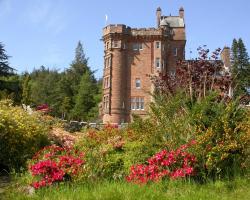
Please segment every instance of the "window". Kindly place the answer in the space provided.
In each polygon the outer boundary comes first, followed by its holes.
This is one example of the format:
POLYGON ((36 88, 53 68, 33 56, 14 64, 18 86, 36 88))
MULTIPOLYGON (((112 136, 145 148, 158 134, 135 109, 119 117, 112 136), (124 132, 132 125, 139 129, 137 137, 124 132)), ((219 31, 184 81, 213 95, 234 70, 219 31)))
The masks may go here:
POLYGON ((136 88, 139 89, 141 88, 141 80, 138 78, 137 77, 135 81, 136 85, 136 88))
POLYGON ((109 49, 109 42, 107 42, 106 45, 106 49, 109 49))
POLYGON ((132 97, 131 100, 131 110, 144 110, 144 98, 142 97, 132 97))
POLYGON ((118 41, 113 41, 113 47, 116 48, 118 47, 118 41))
POLYGON ((108 57, 108 67, 111 67, 111 57, 108 57))
POLYGON ((160 58, 156 58, 155 65, 158 69, 160 66, 160 58))
POLYGON ((135 51, 142 50, 143 49, 142 44, 143 43, 133 43, 133 50, 135 51))
POLYGON ((142 47, 142 43, 138 43, 139 50, 140 50, 144 49, 142 47))
POLYGON ((104 101, 104 108, 105 110, 109 109, 109 96, 107 95, 108 96, 104 96, 103 103, 104 101))
POLYGON ((159 49, 160 47, 160 42, 158 42, 160 41, 156 42, 156 48, 159 49))
POLYGON ((109 56, 108 58, 107 56, 104 60, 104 64, 105 68, 111 67, 111 57, 109 56))
POLYGON ((110 76, 106 77, 104 77, 103 86, 104 84, 104 89, 107 88, 111 87, 110 86, 110 76))
POLYGON ((173 51, 174 56, 177 56, 178 54, 178 48, 174 48, 173 51))
POLYGON ((133 43, 133 50, 136 50, 134 51, 138 50, 138 44, 137 43, 133 43))

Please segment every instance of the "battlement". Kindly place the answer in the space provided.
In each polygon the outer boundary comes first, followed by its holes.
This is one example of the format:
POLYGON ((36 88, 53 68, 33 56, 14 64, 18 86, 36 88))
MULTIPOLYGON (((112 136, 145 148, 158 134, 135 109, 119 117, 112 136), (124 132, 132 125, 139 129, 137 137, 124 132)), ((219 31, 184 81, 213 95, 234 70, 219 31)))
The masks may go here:
POLYGON ((123 24, 111 24, 103 28, 103 34, 104 36, 110 33, 118 33, 129 34, 131 32, 131 28, 130 27, 123 24))
POLYGON ((103 36, 104 36, 111 33, 115 33, 128 34, 134 36, 140 35, 141 36, 147 36, 160 35, 164 34, 164 31, 162 29, 154 28, 132 28, 123 24, 111 24, 103 28, 103 36))
POLYGON ((143 36, 147 35, 151 35, 149 36, 156 35, 161 35, 163 34, 163 30, 162 29, 150 28, 133 28, 132 27, 131 32, 133 36, 140 35, 145 35, 143 36))

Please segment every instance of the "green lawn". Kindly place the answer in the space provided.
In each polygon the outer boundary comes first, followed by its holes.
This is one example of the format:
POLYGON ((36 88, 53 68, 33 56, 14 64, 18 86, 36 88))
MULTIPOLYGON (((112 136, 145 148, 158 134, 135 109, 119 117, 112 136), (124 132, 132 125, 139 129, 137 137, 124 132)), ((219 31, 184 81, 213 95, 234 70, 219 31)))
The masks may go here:
POLYGON ((7 200, 15 199, 16 200, 32 199, 51 200, 113 200, 128 200, 133 199, 138 200, 147 199, 145 200, 154 199, 159 200, 163 199, 180 200, 203 200, 207 199, 212 200, 233 200, 237 199, 242 200, 250 200, 250 181, 244 178, 236 180, 232 181, 218 181, 213 183, 201 184, 190 182, 171 181, 169 182, 159 183, 142 186, 123 182, 106 182, 95 184, 87 184, 61 185, 39 190, 33 195, 29 197, 22 192, 18 192, 18 189, 13 187, 6 192, 2 199, 7 200))

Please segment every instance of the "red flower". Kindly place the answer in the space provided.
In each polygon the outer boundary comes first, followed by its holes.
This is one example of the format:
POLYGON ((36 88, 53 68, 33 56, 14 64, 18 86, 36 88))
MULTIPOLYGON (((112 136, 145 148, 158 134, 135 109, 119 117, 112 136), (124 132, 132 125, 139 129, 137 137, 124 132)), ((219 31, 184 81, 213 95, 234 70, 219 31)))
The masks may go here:
POLYGON ((34 156, 33 161, 34 159, 34 164, 30 166, 30 170, 32 175, 41 177, 39 181, 35 182, 32 184, 35 189, 51 185, 55 182, 63 181, 66 174, 72 177, 73 176, 77 175, 80 170, 80 168, 84 163, 84 159, 83 161, 84 154, 71 148, 65 148, 54 146, 49 146, 41 150, 34 156))
POLYGON ((146 183, 150 181, 157 181, 165 177, 168 177, 174 179, 179 178, 183 178, 187 176, 190 176, 194 174, 194 169, 193 167, 196 161, 195 156, 190 154, 186 151, 189 146, 196 144, 193 140, 189 143, 184 145, 174 151, 167 152, 165 149, 160 152, 155 154, 155 155, 148 159, 148 164, 144 164, 135 165, 131 167, 129 176, 125 177, 128 182, 133 182, 142 184, 146 183))

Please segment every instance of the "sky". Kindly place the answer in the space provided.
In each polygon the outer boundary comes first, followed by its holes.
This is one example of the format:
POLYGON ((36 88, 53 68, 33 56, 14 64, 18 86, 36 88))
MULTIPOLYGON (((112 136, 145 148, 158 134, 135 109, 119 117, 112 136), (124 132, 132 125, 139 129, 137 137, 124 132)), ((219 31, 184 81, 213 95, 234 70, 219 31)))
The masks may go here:
POLYGON ((27 71, 31 72, 34 68, 38 68, 43 65, 52 69, 64 70, 69 67, 74 57, 75 49, 79 39, 83 44, 85 53, 89 60, 89 64, 92 70, 96 70, 95 74, 98 79, 102 76, 103 68, 103 58, 104 54, 102 41, 100 40, 102 36, 102 29, 106 24, 125 24, 133 28, 144 28, 156 26, 156 8, 160 6, 162 10, 162 15, 178 15, 179 8, 183 5, 185 12, 186 34, 187 38, 186 49, 186 58, 196 58, 196 48, 201 45, 207 45, 209 49, 213 50, 218 47, 231 46, 233 38, 242 38, 250 54, 250 0, 122 0, 14 0, 0 0, 0 40, 5 46, 6 51, 11 57, 9 60, 11 66, 17 69, 18 74, 27 71), (107 14, 108 20, 105 22, 107 14))

